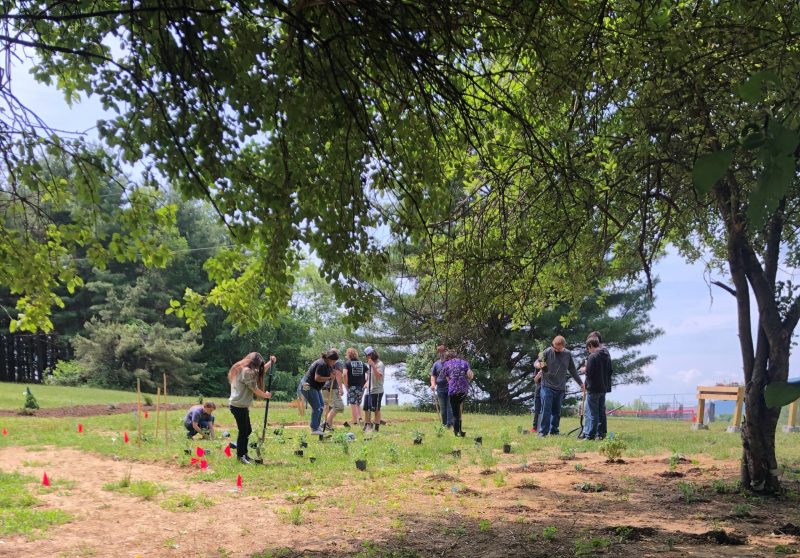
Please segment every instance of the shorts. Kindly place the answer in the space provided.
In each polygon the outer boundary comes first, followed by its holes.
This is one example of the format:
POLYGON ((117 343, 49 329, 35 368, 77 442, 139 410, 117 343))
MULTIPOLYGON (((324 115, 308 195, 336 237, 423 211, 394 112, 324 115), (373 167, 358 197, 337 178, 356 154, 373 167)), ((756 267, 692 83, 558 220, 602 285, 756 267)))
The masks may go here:
POLYGON ((348 386, 348 405, 360 405, 363 398, 363 394, 364 390, 363 386, 348 386))
POLYGON ((333 407, 333 409, 339 412, 344 410, 344 405, 341 397, 339 394, 338 389, 331 390, 322 390, 323 400, 325 404, 333 407), (331 398, 333 399, 333 403, 331 404, 331 398))
POLYGON ((383 393, 378 393, 374 394, 367 394, 365 398, 364 403, 363 410, 368 411, 380 411, 381 407, 381 402, 383 393))

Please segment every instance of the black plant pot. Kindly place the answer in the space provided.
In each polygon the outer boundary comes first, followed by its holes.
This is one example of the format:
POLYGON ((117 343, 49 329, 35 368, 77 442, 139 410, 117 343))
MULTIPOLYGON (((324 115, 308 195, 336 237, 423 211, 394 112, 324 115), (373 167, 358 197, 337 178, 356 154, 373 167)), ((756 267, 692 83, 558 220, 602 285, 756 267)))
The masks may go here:
POLYGON ((482 444, 482 436, 480 436, 474 438, 474 441, 477 446, 481 446, 482 444))
POLYGON ((452 456, 455 458, 461 458, 461 450, 452 450, 452 456))
POLYGON ((301 457, 304 455, 304 451, 301 449, 297 449, 299 450, 295 450, 294 453, 296 456, 301 457))
POLYGON ((510 452, 511 454, 511 444, 503 444, 503 453, 509 454, 510 452))
POLYGON ((299 445, 300 445, 301 448, 305 448, 308 447, 308 443, 305 441, 301 441, 299 445))
POLYGON ((316 461, 316 457, 309 457, 309 461, 312 463, 314 463, 316 461))
POLYGON ((413 441, 414 444, 417 445, 421 445, 423 440, 421 439, 423 438, 415 438, 413 441))
POLYGON ((367 462, 365 459, 355 460, 355 465, 357 469, 361 471, 365 471, 367 467, 367 462))

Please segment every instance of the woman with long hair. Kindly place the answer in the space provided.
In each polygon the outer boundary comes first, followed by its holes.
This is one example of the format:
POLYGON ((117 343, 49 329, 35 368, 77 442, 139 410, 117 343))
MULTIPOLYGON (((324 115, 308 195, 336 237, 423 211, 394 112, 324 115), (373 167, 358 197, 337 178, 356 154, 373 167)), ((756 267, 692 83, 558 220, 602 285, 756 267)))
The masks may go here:
POLYGON ((242 464, 250 464, 251 460, 247 453, 249 436, 252 431, 249 413, 249 408, 253 402, 255 396, 267 399, 271 398, 272 394, 264 390, 264 377, 266 372, 277 359, 273 354, 266 362, 260 353, 252 352, 239 361, 232 365, 228 373, 228 380, 231 386, 231 394, 229 399, 230 409, 236 421, 238 432, 236 445, 237 457, 242 464))

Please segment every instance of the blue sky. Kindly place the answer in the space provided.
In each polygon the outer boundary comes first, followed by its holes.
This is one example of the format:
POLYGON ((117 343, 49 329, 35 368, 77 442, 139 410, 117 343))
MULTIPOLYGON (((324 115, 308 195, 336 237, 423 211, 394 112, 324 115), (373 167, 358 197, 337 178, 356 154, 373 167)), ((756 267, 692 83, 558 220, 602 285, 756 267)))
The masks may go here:
MULTIPOLYGON (((617 387, 609 397, 624 404, 640 396, 649 402, 660 403, 677 401, 692 404, 697 386, 722 382, 741 381, 743 376, 736 327, 735 299, 723 290, 707 286, 702 263, 688 264, 672 251, 655 266, 655 274, 660 281, 655 290, 655 307, 651 314, 651 323, 664 330, 665 334, 641 349, 643 354, 657 355, 656 362, 647 369, 651 382, 644 385, 617 387)), ((88 100, 69 107, 59 92, 35 82, 24 66, 12 69, 12 90, 27 106, 35 111, 52 127, 61 130, 84 132, 88 130, 90 136, 94 135, 93 127, 97 119, 102 117, 101 105, 95 100, 88 100)), ((796 358, 792 357, 790 376, 797 376, 796 358)))

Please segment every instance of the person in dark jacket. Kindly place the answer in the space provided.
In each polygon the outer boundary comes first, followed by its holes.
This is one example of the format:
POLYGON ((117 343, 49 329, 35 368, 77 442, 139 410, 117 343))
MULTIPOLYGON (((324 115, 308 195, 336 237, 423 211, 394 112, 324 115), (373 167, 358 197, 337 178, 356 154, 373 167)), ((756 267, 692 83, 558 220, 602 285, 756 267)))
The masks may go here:
POLYGON ((538 370, 535 380, 541 380, 541 395, 542 409, 539 421, 538 436, 541 437, 558 434, 562 407, 566 391, 567 374, 571 375, 578 385, 582 387, 583 383, 578 374, 570 351, 566 349, 566 342, 564 336, 558 335, 552 340, 552 346, 545 350, 540 358, 535 361, 534 365, 538 370))
POLYGON ((606 383, 610 377, 611 363, 610 355, 596 337, 590 337, 586 344, 589 355, 587 360, 585 381, 586 391, 586 421, 584 427, 583 438, 593 440, 599 437, 599 429, 601 414, 605 416, 605 406, 604 402, 607 389, 606 383))
MULTIPOLYGON (((606 394, 600 398, 600 408, 599 413, 600 417, 597 435, 598 439, 604 439, 608 433, 607 422, 606 397, 612 390, 613 382, 612 378, 613 372, 613 366, 608 369, 606 377, 606 394)), ((587 342, 594 337, 600 343, 602 348, 607 350, 606 346, 603 343, 601 335, 599 331, 592 331, 587 337, 587 342)))

